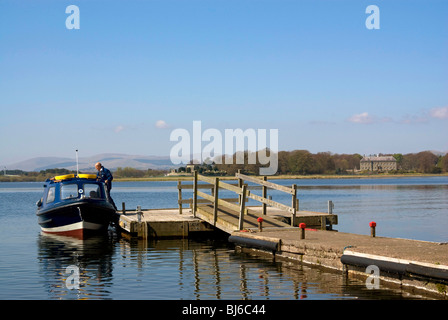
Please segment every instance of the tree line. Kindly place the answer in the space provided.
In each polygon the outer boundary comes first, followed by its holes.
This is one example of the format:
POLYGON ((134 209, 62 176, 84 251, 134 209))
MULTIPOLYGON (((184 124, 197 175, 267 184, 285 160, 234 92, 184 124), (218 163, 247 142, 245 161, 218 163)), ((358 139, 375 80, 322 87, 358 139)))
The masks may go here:
MULTIPOLYGON (((349 174, 360 173, 360 162, 363 156, 359 154, 335 154, 328 152, 324 152, 312 153, 307 150, 295 150, 293 151, 280 151, 278 154, 278 166, 277 175, 298 175, 325 174, 329 175, 336 174, 349 174)), ((422 151, 424 152, 404 154, 397 153, 391 155, 397 160, 397 169, 389 173, 432 173, 434 174, 448 172, 448 153, 443 156, 438 156, 429 151, 422 151)), ((257 174, 263 165, 258 162, 254 164, 248 164, 249 154, 246 150, 244 154, 244 164, 236 164, 236 154, 233 155, 233 164, 225 164, 224 158, 222 158, 222 164, 215 164, 218 170, 222 171, 226 171, 227 175, 233 175, 240 169, 250 174, 257 174)), ((380 157, 386 154, 379 154, 380 157)))
POLYGON ((66 169, 62 168, 54 168, 45 170, 35 171, 11 170, 6 170, 6 177, 3 170, 0 174, 0 181, 5 182, 12 181, 10 182, 21 181, 44 181, 57 175, 76 174, 76 171, 66 169))
POLYGON ((114 171, 112 172, 114 178, 149 178, 163 176, 169 172, 166 170, 155 170, 151 169, 143 170, 130 167, 119 167, 114 171))
MULTIPOLYGON (((312 153, 306 150, 296 150, 292 151, 282 151, 278 152, 278 166, 277 175, 324 175, 352 174, 359 173, 360 166, 360 162, 363 157, 359 154, 336 154, 328 152, 324 152, 312 153)), ((397 165, 398 169, 389 173, 429 173, 436 174, 448 172, 448 153, 443 156, 438 156, 428 150, 423 152, 404 154, 397 153, 392 155, 397 161, 397 165)), ((263 165, 258 162, 258 154, 256 164, 249 164, 249 154, 246 150, 244 153, 244 164, 236 164, 237 153, 233 154, 233 164, 227 164, 224 158, 221 159, 222 165, 211 161, 195 166, 195 170, 198 170, 201 174, 214 175, 221 175, 234 176, 240 168, 247 174, 251 174, 258 175, 259 169, 263 165)), ((76 174, 76 171, 58 168, 38 171, 6 170, 6 177, 4 171, 0 171, 0 181, 43 181, 56 175, 70 174, 71 173, 76 174)), ((168 170, 155 170, 151 169, 143 170, 127 167, 122 168, 118 167, 113 173, 114 178, 145 178, 160 177, 167 174, 168 170)), ((185 167, 179 167, 178 171, 186 170, 185 167)))

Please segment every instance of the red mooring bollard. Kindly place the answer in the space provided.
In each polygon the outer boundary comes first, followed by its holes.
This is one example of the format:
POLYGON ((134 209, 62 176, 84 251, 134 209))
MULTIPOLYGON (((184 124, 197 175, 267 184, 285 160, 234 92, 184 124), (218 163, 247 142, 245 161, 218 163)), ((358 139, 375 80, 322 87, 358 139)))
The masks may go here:
POLYGON ((371 229, 371 237, 375 237, 376 236, 375 231, 376 226, 376 222, 372 221, 369 224, 369 225, 371 229))
POLYGON ((262 226, 263 218, 260 217, 257 219, 259 232, 262 232, 262 226))
POLYGON ((305 223, 300 223, 299 226, 300 230, 301 229, 300 233, 301 231, 300 239, 305 239, 305 231, 306 225, 305 223))

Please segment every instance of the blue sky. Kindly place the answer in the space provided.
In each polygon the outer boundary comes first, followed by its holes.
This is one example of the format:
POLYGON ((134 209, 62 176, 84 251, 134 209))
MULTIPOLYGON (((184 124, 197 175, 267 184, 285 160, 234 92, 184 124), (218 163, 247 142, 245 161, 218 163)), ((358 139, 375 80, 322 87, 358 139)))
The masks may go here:
POLYGON ((371 1, 195 0, 113 1, 109 0, 69 1, 19 1, 1 0, 0 5, 0 165, 40 156, 74 156, 74 150, 79 148, 81 157, 102 153, 120 153, 167 156, 175 143, 169 140, 170 133, 177 128, 192 130, 192 121, 201 120, 203 129, 279 129, 279 150, 307 149, 312 152, 328 151, 336 153, 407 153, 428 150, 448 151, 448 1, 371 1), (380 10, 380 30, 366 29, 366 6, 376 4, 380 10), (67 30, 65 8, 73 4, 80 9, 80 30, 67 30))

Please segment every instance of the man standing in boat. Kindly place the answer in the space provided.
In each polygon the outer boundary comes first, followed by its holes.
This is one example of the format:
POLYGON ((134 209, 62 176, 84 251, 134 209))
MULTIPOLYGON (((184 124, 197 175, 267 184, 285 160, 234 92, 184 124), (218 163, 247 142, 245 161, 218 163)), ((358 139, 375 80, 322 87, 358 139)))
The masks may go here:
POLYGON ((99 162, 98 162, 94 165, 98 172, 97 175, 97 181, 103 182, 105 183, 107 195, 111 203, 114 207, 117 211, 117 209, 113 200, 110 195, 110 191, 112 188, 112 183, 113 177, 110 171, 106 168, 99 162))

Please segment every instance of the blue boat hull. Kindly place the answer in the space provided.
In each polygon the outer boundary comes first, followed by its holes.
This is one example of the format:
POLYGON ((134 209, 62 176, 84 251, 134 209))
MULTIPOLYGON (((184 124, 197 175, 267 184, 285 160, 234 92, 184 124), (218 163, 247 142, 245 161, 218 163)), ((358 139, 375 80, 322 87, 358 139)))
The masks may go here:
POLYGON ((104 200, 78 199, 67 203, 59 203, 53 206, 38 210, 37 214, 38 218, 38 222, 43 232, 73 236, 81 238, 90 233, 105 231, 108 227, 115 217, 115 209, 108 201, 104 200))

